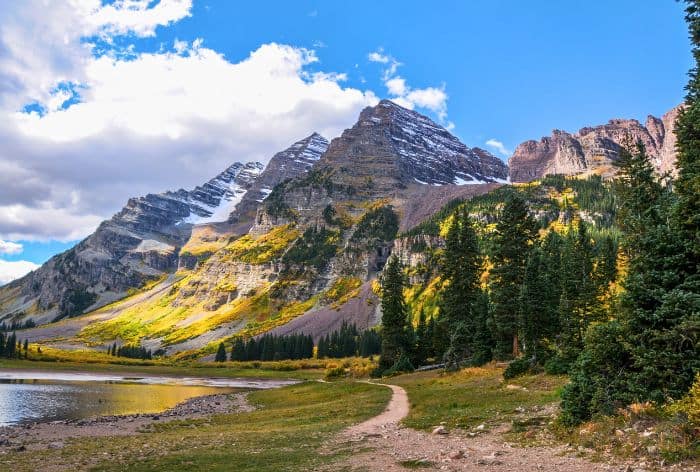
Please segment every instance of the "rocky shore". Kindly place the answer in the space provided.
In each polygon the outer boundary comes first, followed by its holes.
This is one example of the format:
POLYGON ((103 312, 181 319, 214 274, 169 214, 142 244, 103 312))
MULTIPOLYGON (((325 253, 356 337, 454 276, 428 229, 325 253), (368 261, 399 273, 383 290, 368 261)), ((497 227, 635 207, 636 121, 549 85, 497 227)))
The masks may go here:
POLYGON ((62 449, 70 438, 90 436, 123 436, 149 432, 153 425, 176 420, 201 418, 216 414, 251 411, 255 408, 248 403, 246 393, 234 393, 232 394, 217 394, 192 398, 160 413, 94 417, 84 419, 55 421, 44 423, 29 423, 18 425, 0 427, 0 454, 15 451, 50 449, 62 449))

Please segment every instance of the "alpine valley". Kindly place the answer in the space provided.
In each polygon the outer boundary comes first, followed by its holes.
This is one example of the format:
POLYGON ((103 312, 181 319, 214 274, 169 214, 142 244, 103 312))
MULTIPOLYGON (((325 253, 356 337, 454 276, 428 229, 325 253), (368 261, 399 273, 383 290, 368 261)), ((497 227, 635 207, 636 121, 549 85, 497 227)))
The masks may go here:
POLYGON ((492 232, 500 206, 509 191, 522 192, 542 228, 563 227, 575 218, 585 219, 599 230, 611 229, 614 207, 603 203, 608 193, 606 179, 612 175, 622 145, 642 140, 660 173, 673 169, 675 138, 671 130, 679 107, 660 118, 649 117, 645 126, 634 120, 616 120, 571 134, 559 130, 538 142, 529 140, 518 147, 507 165, 486 150, 467 147, 446 129, 426 117, 386 100, 362 111, 356 123, 330 142, 316 132, 272 156, 267 164, 237 162, 197 188, 131 198, 119 213, 102 223, 92 235, 24 277, 0 288, 0 322, 18 328, 18 338, 66 350, 92 349, 102 351, 115 344, 138 346, 176 358, 209 358, 221 342, 228 346, 237 338, 252 338, 266 333, 311 335, 315 342, 347 323, 363 330, 381 323, 378 277, 391 253, 399 256, 411 281, 406 298, 413 317, 436 310, 440 281, 434 270, 434 253, 445 245, 444 237, 451 210, 464 201, 483 232, 492 232), (548 173, 580 176, 566 181, 544 177, 548 173))

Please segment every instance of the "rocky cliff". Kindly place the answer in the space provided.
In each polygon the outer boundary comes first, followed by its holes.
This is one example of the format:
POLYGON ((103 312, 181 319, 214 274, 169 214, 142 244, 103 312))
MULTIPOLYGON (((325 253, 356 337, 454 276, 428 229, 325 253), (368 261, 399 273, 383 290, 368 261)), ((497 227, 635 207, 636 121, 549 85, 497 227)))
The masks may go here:
POLYGON ((293 179, 306 174, 328 148, 328 141, 318 133, 313 134, 295 143, 288 148, 274 155, 270 160, 263 171, 243 197, 234 212, 230 214, 229 221, 234 222, 252 218, 261 202, 271 193, 273 188, 284 181, 293 179))
POLYGON ((528 182, 549 174, 563 174, 570 175, 591 172, 606 176, 614 173, 613 162, 618 159, 620 146, 628 143, 633 144, 639 141, 643 143, 657 170, 662 173, 673 170, 675 161, 675 143, 674 124, 680 110, 680 106, 674 108, 659 118, 649 116, 644 125, 634 119, 614 119, 604 125, 583 128, 576 133, 572 134, 555 129, 550 137, 544 137, 539 141, 530 140, 519 145, 509 160, 510 178, 512 182, 528 182))
POLYGON ((210 181, 189 191, 181 190, 130 199, 124 208, 110 219, 102 223, 94 233, 71 249, 54 257, 34 272, 0 289, 0 318, 11 319, 28 315, 37 323, 79 314, 85 310, 103 305, 123 296, 128 289, 138 287, 148 280, 177 269, 179 249, 189 240, 193 224, 225 220, 230 212, 257 178, 264 167, 259 163, 235 163, 210 181))
POLYGON ((337 173, 337 183, 354 186, 362 191, 363 187, 380 191, 390 191, 413 183, 433 185, 454 185, 476 184, 503 181, 507 178, 507 167, 502 161, 484 150, 477 148, 470 149, 448 131, 425 116, 402 107, 388 100, 382 100, 376 107, 369 107, 362 111, 356 124, 331 142, 327 152, 322 157, 317 167, 331 169, 337 173))

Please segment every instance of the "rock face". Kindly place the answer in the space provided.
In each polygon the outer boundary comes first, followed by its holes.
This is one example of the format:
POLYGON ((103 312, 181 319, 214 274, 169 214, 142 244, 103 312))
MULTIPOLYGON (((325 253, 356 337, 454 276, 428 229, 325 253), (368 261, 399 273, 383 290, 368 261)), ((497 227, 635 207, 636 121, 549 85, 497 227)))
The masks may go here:
POLYGON ((9 319, 28 314, 38 323, 47 322, 57 318, 76 315, 91 307, 101 306, 123 296, 128 288, 138 287, 146 280, 177 269, 179 248, 189 240, 193 224, 225 220, 229 212, 240 200, 263 170, 261 163, 235 163, 210 181, 190 191, 180 190, 130 199, 125 207, 110 219, 102 223, 94 233, 73 248, 54 257, 37 270, 20 279, 0 288, 0 318, 9 319))
POLYGON ((327 149, 329 144, 326 138, 317 133, 313 134, 295 143, 288 148, 274 155, 260 175, 245 194, 235 210, 230 216, 229 221, 234 222, 254 216, 259 205, 272 191, 275 186, 286 180, 296 178, 307 173, 327 149))
POLYGON ((577 174, 587 172, 596 172, 606 176, 614 173, 613 162, 618 159, 620 146, 628 143, 633 144, 639 141, 643 142, 654 165, 659 172, 673 171, 675 163, 675 148, 676 138, 673 130, 675 121, 681 108, 677 106, 659 118, 649 116, 643 126, 638 120, 614 119, 604 125, 584 128, 573 134, 558 130, 554 130, 551 136, 542 138, 539 142, 533 140, 524 142, 518 146, 509 161, 511 182, 527 182, 551 174, 577 174))
POLYGON ((404 108, 388 100, 382 100, 376 107, 369 107, 362 111, 356 124, 331 142, 327 152, 321 158, 319 166, 333 169, 343 174, 345 184, 371 186, 380 191, 387 191, 414 183, 436 185, 454 184, 461 185, 504 181, 507 177, 507 167, 502 161, 484 150, 476 148, 470 149, 445 129, 423 115, 404 108))

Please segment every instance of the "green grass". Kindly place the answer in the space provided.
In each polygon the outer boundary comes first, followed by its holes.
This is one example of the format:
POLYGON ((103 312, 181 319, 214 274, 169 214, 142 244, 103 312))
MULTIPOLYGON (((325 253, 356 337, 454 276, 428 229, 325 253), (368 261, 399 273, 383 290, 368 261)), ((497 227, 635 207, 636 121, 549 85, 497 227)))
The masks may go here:
POLYGON ((528 408, 558 401, 560 387, 566 383, 566 378, 544 375, 526 376, 504 382, 502 378, 502 369, 490 366, 485 368, 472 368, 449 374, 438 371, 433 371, 410 374, 387 379, 386 383, 392 383, 404 387, 408 393, 411 409, 409 415, 404 421, 404 425, 421 430, 428 430, 442 422, 446 423, 448 427, 471 428, 484 423, 487 427, 506 422, 511 422, 515 416, 515 409, 519 407, 528 408))
POLYGON ((250 393, 249 400, 260 408, 252 413, 217 415, 204 420, 181 421, 160 425, 152 432, 123 437, 85 438, 70 440, 63 449, 33 452, 12 452, 0 458, 0 469, 17 471, 54 469, 116 471, 206 470, 217 471, 303 471, 312 470, 340 459, 345 452, 341 450, 326 454, 319 454, 319 449, 325 441, 343 428, 375 415, 383 410, 390 396, 390 390, 380 386, 351 382, 323 383, 310 382, 284 388, 250 393))

